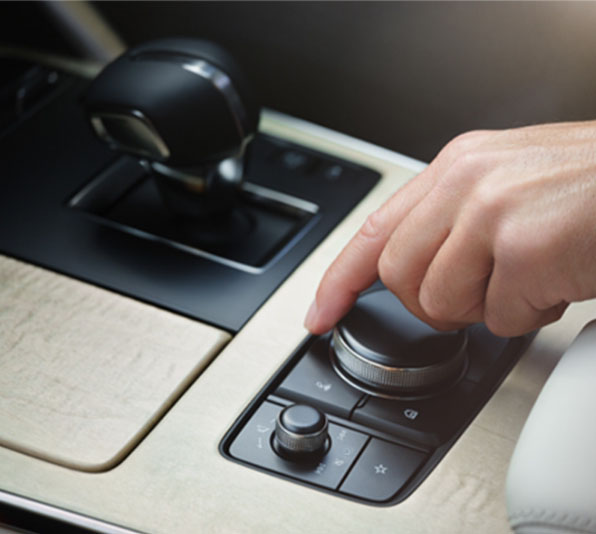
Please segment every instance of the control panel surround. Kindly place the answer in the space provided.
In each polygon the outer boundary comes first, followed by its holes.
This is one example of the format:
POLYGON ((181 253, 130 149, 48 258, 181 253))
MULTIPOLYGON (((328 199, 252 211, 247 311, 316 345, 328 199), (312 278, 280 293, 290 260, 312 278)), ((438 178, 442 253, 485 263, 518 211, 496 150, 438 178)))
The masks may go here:
MULTIPOLYGON (((416 354, 421 354, 422 367, 448 361, 463 350, 465 357, 457 356, 460 366, 456 373, 444 366, 445 378, 417 390, 389 394, 376 386, 364 388, 345 378, 345 373, 339 372, 333 333, 308 337, 269 382, 228 432, 221 444, 220 451, 230 460, 345 498, 373 505, 394 505, 406 499, 434 468, 485 404, 524 351, 534 334, 513 338, 496 337, 482 324, 472 325, 463 331, 446 335, 420 325, 385 288, 378 284, 360 297, 359 302, 375 303, 358 323, 367 326, 367 335, 372 339, 376 334, 368 328, 370 316, 393 318, 395 331, 401 338, 402 348, 416 349, 404 358, 414 366, 416 354), (329 420, 328 433, 330 443, 323 454, 291 456, 280 454, 274 444, 279 413, 300 405, 309 405, 329 420), (423 357, 426 350, 436 353, 423 357)), ((386 323, 375 333, 381 336, 391 330, 386 323)), ((341 322, 338 329, 345 327, 341 322)))

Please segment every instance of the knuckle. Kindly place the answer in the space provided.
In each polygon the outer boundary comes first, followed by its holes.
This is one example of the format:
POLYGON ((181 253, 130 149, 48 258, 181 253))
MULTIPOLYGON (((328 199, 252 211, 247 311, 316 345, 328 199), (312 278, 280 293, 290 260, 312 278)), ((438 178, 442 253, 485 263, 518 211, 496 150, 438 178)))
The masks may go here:
POLYGON ((456 158, 471 151, 482 141, 486 139, 487 133, 486 131, 477 130, 473 130, 458 135, 449 141, 441 151, 444 156, 451 158, 456 158))
POLYGON ((478 184, 474 191, 473 195, 472 204, 478 213, 482 213, 484 217, 493 219, 500 216, 503 212, 507 203, 507 193, 501 189, 490 184, 478 184))
POLYGON ((384 285, 390 288, 394 288, 398 286, 395 279, 395 274, 394 263, 386 248, 380 256, 377 265, 377 269, 380 280, 382 281, 384 285))
POLYGON ((486 136, 486 132, 481 130, 471 130, 459 134, 449 141, 446 146, 455 149, 464 151, 475 145, 486 136))
POLYGON ((495 233, 494 242, 494 260, 518 278, 528 276, 538 268, 542 268, 548 264, 551 251, 551 246, 546 232, 532 232, 523 225, 510 220, 500 224, 495 233))
POLYGON ((489 174, 492 164, 492 158, 491 154, 484 151, 474 150, 461 151, 451 157, 437 168, 438 172, 438 176, 437 185, 445 191, 467 196, 474 193, 476 189, 483 184, 485 176, 489 174))
POLYGON ((449 320, 449 311, 447 303, 444 299, 440 298, 438 294, 430 288, 428 284, 423 283, 420 289, 418 298, 420 307, 427 317, 434 321, 442 322, 449 320))
POLYGON ((368 215, 364 223, 359 230, 359 236, 367 241, 378 239, 384 232, 384 216, 380 210, 376 210, 368 215))
POLYGON ((473 190, 461 210, 462 223, 468 228, 471 229, 477 234, 481 232, 488 237, 492 236, 493 241, 498 239, 502 240, 505 245, 510 238, 510 228, 507 217, 508 202, 505 194, 497 188, 491 187, 490 184, 478 184, 473 190))
POLYGON ((452 176, 456 177, 458 181, 462 181, 466 183, 471 182, 476 182, 484 173, 488 163, 487 155, 483 152, 472 150, 467 150, 461 152, 455 156, 450 166, 449 173, 452 176))

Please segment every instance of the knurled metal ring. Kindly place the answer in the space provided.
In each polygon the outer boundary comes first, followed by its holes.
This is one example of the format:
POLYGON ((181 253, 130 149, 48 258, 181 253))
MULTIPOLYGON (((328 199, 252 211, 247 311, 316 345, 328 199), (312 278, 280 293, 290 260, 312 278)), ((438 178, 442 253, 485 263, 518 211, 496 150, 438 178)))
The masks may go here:
POLYGON ((447 358, 431 365, 401 367, 384 365, 366 358, 354 350, 344 339, 337 327, 333 332, 331 354, 332 362, 339 375, 353 386, 372 395, 391 398, 416 395, 435 387, 439 390, 446 384, 450 385, 460 377, 465 370, 467 359, 466 353, 467 335, 458 350, 447 358))

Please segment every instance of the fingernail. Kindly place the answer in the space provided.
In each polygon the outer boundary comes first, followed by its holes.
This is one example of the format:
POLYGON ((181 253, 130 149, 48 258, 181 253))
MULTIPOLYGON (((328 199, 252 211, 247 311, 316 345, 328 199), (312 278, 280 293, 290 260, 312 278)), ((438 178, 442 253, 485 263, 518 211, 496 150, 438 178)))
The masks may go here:
POLYGON ((312 330, 316 321, 318 314, 318 307, 315 299, 310 306, 305 319, 304 325, 308 330, 312 330))

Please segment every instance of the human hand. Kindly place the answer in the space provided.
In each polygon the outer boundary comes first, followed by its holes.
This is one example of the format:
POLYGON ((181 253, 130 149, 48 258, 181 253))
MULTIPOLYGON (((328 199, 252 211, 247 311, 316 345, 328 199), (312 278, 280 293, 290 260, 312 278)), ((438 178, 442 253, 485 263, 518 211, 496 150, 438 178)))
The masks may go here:
POLYGON ((398 191, 379 209, 372 214, 325 273, 305 322, 311 332, 317 334, 327 331, 351 308, 359 293, 379 278, 413 314, 439 329, 452 329, 483 321, 494 334, 505 336, 519 335, 559 319, 570 302, 596 297, 596 121, 541 125, 501 131, 476 131, 461 135, 450 142, 424 171, 398 191))

